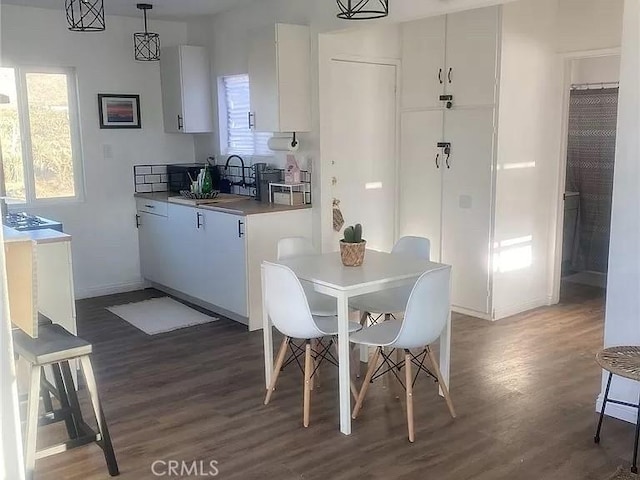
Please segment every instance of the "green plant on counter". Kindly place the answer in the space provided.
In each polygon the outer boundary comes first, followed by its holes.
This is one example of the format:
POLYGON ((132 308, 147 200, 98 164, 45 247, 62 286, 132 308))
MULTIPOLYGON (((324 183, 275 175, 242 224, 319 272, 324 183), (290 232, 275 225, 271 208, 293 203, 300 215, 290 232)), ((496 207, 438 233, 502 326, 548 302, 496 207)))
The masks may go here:
POLYGON ((362 224, 357 224, 354 226, 350 226, 345 228, 343 242, 346 243, 362 243, 362 224))

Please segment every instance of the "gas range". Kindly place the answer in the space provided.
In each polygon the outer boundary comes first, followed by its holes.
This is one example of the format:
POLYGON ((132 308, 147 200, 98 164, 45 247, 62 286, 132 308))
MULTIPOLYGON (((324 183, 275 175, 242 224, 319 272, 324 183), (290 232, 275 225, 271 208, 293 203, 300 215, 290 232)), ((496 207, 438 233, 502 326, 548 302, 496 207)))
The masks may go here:
POLYGON ((4 219, 3 224, 18 231, 28 231, 46 229, 52 229, 61 232, 63 232, 62 223, 50 220, 23 212, 11 212, 6 215, 4 219))

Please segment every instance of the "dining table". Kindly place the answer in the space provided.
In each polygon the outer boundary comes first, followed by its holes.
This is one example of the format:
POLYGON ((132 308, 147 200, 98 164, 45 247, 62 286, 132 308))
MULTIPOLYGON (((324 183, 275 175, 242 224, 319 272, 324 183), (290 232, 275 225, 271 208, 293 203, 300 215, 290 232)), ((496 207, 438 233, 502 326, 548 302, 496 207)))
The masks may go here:
MULTIPOLYGON (((303 284, 309 285, 317 292, 335 298, 337 303, 338 332, 339 394, 340 430, 345 435, 351 435, 350 352, 348 326, 350 313, 349 300, 357 296, 396 288, 413 286, 423 273, 443 269, 451 269, 449 265, 433 262, 396 253, 392 254, 367 249, 363 265, 355 267, 347 267, 342 264, 340 253, 336 252, 296 257, 272 262, 263 262, 262 275, 263 325, 265 373, 265 385, 269 387, 273 373, 273 348, 272 325, 266 308, 265 297, 264 264, 273 263, 289 267, 303 284)), ((449 386, 451 327, 451 316, 449 312, 446 325, 440 337, 440 367, 445 385, 449 386)))

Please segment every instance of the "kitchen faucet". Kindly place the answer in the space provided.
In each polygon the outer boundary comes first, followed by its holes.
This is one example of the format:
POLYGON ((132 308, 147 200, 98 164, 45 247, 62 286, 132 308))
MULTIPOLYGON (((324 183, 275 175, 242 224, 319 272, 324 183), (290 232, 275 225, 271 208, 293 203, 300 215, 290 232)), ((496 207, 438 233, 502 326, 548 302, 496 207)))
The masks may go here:
POLYGON ((246 181, 245 172, 245 166, 243 158, 238 155, 232 155, 227 158, 227 160, 225 166, 225 171, 227 171, 229 167, 230 161, 235 158, 239 159, 241 164, 242 172, 242 180, 243 181, 239 182, 232 183, 233 186, 240 186, 245 188, 249 186, 246 181))

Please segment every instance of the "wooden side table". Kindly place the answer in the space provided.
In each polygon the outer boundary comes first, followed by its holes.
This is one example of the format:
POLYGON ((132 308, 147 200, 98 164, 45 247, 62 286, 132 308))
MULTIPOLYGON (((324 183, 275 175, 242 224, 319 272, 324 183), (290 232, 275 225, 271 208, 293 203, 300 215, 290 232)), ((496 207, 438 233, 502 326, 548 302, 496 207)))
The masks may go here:
POLYGON ((640 433, 640 399, 638 404, 633 404, 617 400, 608 399, 613 374, 636 381, 640 382, 640 346, 618 346, 605 349, 599 352, 596 356, 597 363, 605 370, 609 372, 609 374, 602 407, 596 433, 594 439, 595 443, 600 443, 600 434, 607 403, 612 403, 626 406, 638 409, 638 418, 636 422, 636 427, 634 448, 631 472, 638 474, 638 470, 637 466, 638 448, 640 433))

